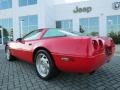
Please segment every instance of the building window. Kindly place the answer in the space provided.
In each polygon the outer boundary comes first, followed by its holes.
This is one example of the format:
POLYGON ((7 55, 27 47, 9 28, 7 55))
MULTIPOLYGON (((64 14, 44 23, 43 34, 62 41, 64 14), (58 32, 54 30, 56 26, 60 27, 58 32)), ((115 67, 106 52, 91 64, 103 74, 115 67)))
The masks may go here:
POLYGON ((20 24, 19 23, 20 27, 21 32, 19 33, 23 34, 20 36, 24 36, 24 35, 29 33, 30 32, 34 30, 37 30, 38 28, 38 16, 36 15, 32 15, 28 16, 22 16, 19 18, 20 24))
POLYGON ((97 17, 93 17, 91 18, 81 18, 80 20, 80 24, 79 31, 82 33, 89 35, 93 35, 94 36, 98 35, 99 31, 99 18, 97 17))
POLYGON ((114 33, 119 32, 120 32, 120 15, 116 15, 118 16, 108 16, 107 19, 107 29, 108 33, 112 32, 116 32, 114 33))
POLYGON ((22 7, 20 6, 25 6, 30 5, 37 4, 37 0, 19 0, 19 6, 22 7))
POLYGON ((72 20, 64 20, 60 21, 56 21, 56 28, 58 28, 68 31, 70 31, 71 33, 73 26, 72 20))
POLYGON ((11 8, 12 8, 12 0, 0 0, 0 10, 11 8))
POLYGON ((2 28, 3 32, 3 40, 4 44, 8 42, 7 41, 11 40, 12 39, 13 41, 13 20, 10 18, 6 18, 8 19, 0 19, 0 28, 2 28))

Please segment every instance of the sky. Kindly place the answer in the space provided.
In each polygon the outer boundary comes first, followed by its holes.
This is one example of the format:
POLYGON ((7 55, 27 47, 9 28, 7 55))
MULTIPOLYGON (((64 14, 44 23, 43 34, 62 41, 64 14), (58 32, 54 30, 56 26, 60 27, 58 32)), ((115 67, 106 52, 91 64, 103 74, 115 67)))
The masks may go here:
POLYGON ((66 0, 66 2, 75 2, 84 1, 88 1, 86 0, 66 0))
POLYGON ((68 3, 74 2, 85 1, 89 1, 87 0, 54 0, 56 4, 65 3, 65 2, 68 3))

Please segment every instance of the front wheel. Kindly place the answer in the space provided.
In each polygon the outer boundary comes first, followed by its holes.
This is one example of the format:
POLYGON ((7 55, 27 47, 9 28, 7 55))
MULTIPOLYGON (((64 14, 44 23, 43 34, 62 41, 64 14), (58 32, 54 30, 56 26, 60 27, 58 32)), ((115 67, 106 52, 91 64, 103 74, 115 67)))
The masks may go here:
POLYGON ((58 74, 58 72, 57 68, 56 68, 54 63, 53 60, 52 56, 46 51, 44 50, 39 50, 36 54, 35 58, 35 62, 37 73, 39 76, 41 78, 45 80, 46 80, 50 79, 58 74))
POLYGON ((15 57, 11 55, 10 50, 8 47, 6 47, 5 52, 5 56, 7 61, 11 61, 15 60, 15 57))

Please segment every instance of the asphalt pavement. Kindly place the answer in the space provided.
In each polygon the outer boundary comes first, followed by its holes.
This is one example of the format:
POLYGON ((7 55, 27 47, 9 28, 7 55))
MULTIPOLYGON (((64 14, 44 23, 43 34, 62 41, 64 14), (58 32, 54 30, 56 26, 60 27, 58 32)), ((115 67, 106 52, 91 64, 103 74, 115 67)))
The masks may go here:
POLYGON ((92 75, 87 74, 85 75, 76 74, 70 73, 65 73, 61 72, 60 75, 53 79, 49 81, 45 81, 39 78, 36 73, 34 65, 32 65, 28 63, 18 60, 11 62, 10 62, 5 59, 5 55, 3 50, 0 50, 0 90, 120 90, 120 57, 118 56, 113 57, 111 62, 109 63, 108 63, 102 67, 92 75))

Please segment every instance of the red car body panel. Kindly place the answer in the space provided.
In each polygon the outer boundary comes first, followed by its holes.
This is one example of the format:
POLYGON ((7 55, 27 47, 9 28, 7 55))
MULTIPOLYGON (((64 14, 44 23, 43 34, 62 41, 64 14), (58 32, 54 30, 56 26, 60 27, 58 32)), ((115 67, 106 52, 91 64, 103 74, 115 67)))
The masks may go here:
POLYGON ((61 70, 67 72, 84 73, 88 73, 96 70, 102 66, 104 64, 110 60, 113 55, 115 50, 115 46, 113 42, 110 41, 112 40, 111 38, 97 37, 94 38, 86 36, 74 37, 59 37, 45 38, 41 37, 46 33, 47 29, 43 29, 41 34, 39 35, 38 39, 29 41, 26 41, 22 43, 20 42, 12 42, 8 43, 8 45, 11 51, 11 54, 16 57, 22 60, 26 61, 30 63, 34 63, 33 59, 34 54, 33 56, 34 51, 38 48, 44 48, 48 50, 51 54, 53 57, 56 67, 61 70), (103 43, 103 44, 102 48, 99 44, 98 48, 95 49, 94 45, 93 47, 93 40, 97 41, 98 43, 100 39, 103 43), (108 46, 110 48, 109 53, 110 51, 110 55, 106 55, 105 50, 108 46), (67 61, 63 60, 64 58, 67 59, 65 58, 70 59, 67 61))

